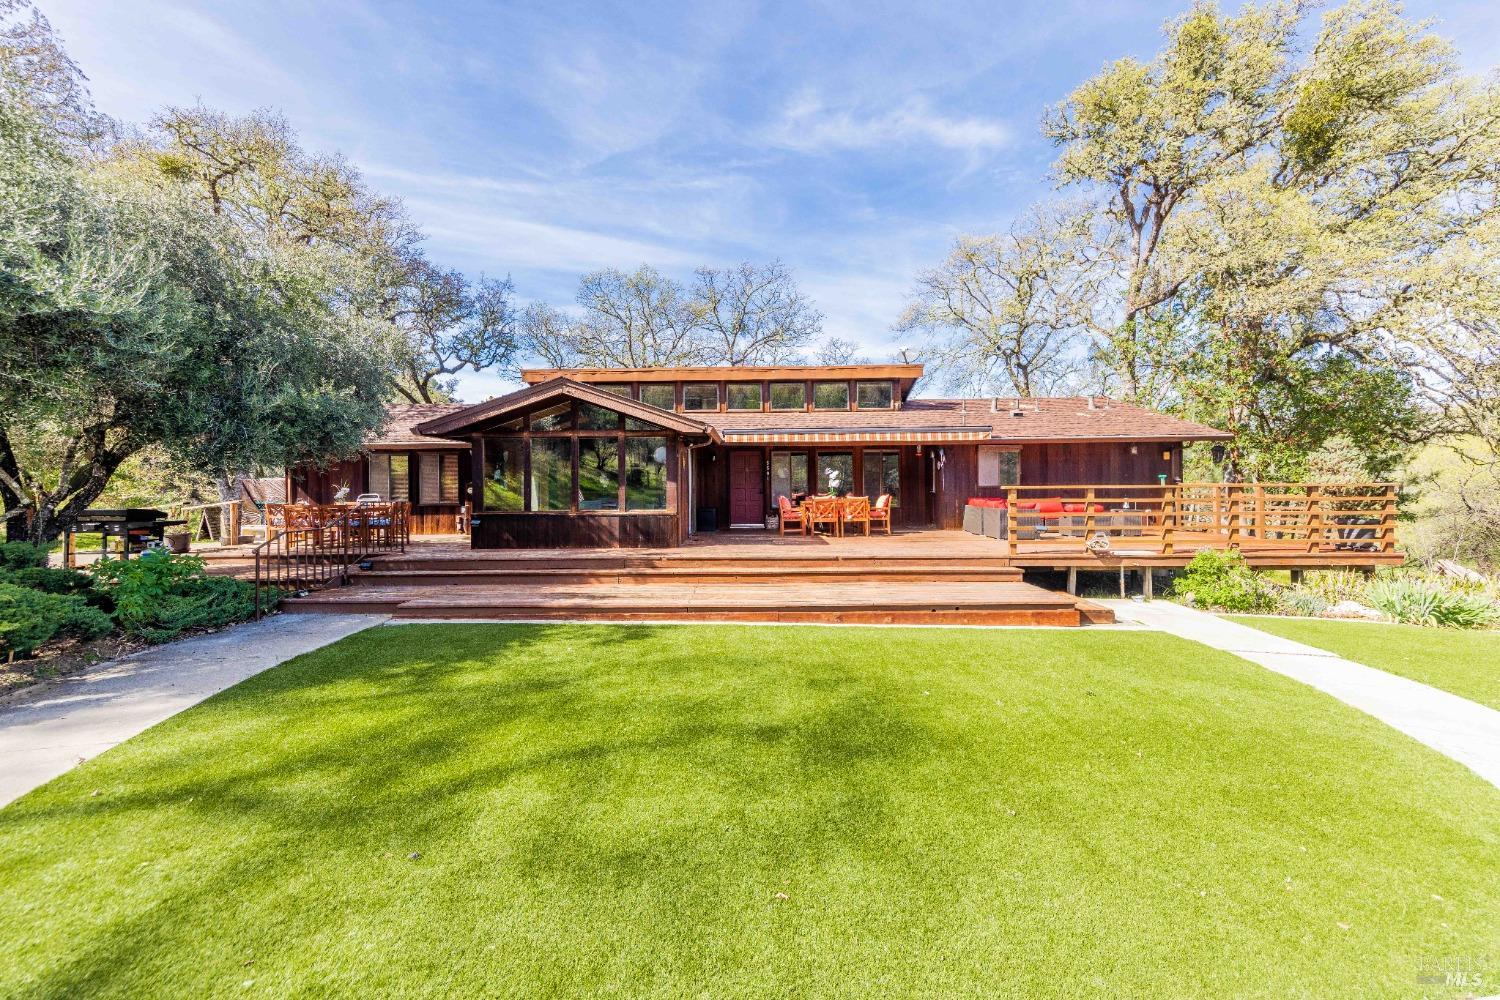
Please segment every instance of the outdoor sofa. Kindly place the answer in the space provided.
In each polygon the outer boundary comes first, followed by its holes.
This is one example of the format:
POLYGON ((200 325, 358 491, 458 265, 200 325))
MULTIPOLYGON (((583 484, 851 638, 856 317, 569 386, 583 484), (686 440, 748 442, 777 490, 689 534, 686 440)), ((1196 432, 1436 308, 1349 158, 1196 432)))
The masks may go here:
MULTIPOLYGON (((1032 540, 1041 537, 1043 532, 1072 537, 1082 537, 1087 529, 1088 504, 1054 499, 1018 501, 1015 514, 1018 540, 1032 540)), ((1003 498, 969 498, 964 509, 963 526, 965 531, 999 539, 1008 538, 1008 501, 1003 498)), ((1145 525, 1147 513, 1143 511, 1110 511, 1096 502, 1092 507, 1094 530, 1120 536, 1140 536, 1145 525)))

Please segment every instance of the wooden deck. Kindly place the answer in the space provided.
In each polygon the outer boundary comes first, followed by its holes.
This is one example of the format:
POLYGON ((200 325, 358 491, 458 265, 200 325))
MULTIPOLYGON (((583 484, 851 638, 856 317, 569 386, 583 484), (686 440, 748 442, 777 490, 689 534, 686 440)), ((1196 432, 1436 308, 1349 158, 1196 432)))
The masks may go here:
MULTIPOLYGON (((824 623, 1076 625, 1112 621, 1111 612, 1073 596, 1025 582, 1024 570, 1047 570, 1086 571, 1146 571, 1183 567, 1200 548, 1228 548, 1224 532, 1176 530, 1165 547, 1160 536, 1112 536, 1108 552, 1090 551, 1081 537, 1042 537, 1014 542, 961 531, 923 530, 865 537, 782 536, 768 530, 703 534, 675 548, 476 550, 454 536, 416 536, 402 553, 381 553, 345 587, 334 587, 283 602, 291 612, 379 612, 403 618, 522 620, 820 622, 824 623)), ((1301 541, 1241 537, 1235 547, 1257 568, 1316 569, 1398 563, 1403 555, 1395 550, 1314 548, 1301 541)))
POLYGON ((868 538, 797 538, 757 532, 700 538, 680 548, 617 550, 473 550, 449 540, 416 539, 404 554, 381 555, 347 587, 328 589, 284 602, 291 612, 378 612, 402 618, 516 620, 808 622, 858 624, 1035 625, 1068 626, 1112 621, 1112 613, 1088 602, 1023 582, 1021 569, 1008 565, 995 546, 961 532, 920 532, 868 538))

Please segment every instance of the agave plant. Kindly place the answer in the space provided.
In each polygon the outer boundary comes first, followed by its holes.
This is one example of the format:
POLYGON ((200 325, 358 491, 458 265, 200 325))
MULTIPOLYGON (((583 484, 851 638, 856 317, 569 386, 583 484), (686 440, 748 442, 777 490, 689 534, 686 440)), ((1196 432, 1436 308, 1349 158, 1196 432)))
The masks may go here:
POLYGON ((1368 603, 1395 621, 1426 626, 1453 628, 1482 628, 1500 624, 1500 609, 1486 594, 1448 588, 1437 583, 1417 578, 1392 576, 1375 580, 1366 589, 1365 596, 1368 603))

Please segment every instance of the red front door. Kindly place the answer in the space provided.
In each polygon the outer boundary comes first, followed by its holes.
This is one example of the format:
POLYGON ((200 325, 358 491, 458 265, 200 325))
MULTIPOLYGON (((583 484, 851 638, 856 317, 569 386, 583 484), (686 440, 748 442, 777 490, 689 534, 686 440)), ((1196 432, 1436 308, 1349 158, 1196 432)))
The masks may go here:
POLYGON ((765 507, 762 456, 759 451, 742 451, 730 451, 729 461, 730 501, 730 525, 763 525, 765 507))

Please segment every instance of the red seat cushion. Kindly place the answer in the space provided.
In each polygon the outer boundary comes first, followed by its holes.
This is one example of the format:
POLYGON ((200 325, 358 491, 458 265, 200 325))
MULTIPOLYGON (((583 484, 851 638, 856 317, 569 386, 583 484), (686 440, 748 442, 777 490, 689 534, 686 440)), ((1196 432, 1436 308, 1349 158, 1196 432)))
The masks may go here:
POLYGON ((1059 500, 1044 500, 1038 502, 1035 509, 1040 513, 1045 514, 1052 514, 1064 512, 1064 504, 1059 500))

